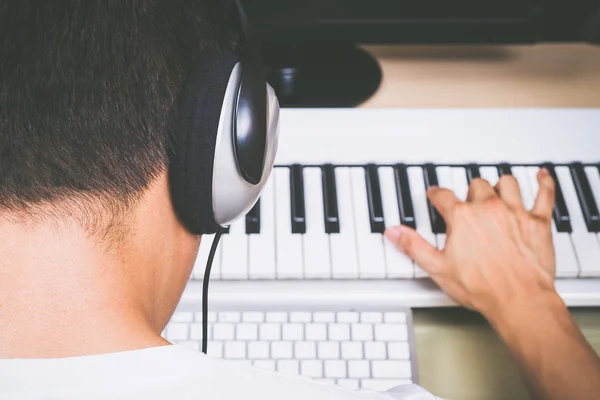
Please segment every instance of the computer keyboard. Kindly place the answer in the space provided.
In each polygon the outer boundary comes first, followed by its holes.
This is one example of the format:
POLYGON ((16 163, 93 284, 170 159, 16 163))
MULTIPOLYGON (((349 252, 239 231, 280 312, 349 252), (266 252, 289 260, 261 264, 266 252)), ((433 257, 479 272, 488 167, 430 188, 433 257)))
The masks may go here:
MULTIPOLYGON (((303 376, 333 383, 350 388, 365 388, 383 391, 398 384, 418 383, 411 310, 402 308, 390 308, 384 311, 370 309, 358 310, 314 308, 310 310, 299 308, 292 310, 283 310, 272 307, 267 309, 252 308, 209 312, 209 329, 208 356, 227 359, 232 362, 287 374, 303 376)), ((202 315, 199 308, 187 304, 180 307, 163 332, 163 336, 172 343, 182 344, 200 350, 202 337, 202 315)))

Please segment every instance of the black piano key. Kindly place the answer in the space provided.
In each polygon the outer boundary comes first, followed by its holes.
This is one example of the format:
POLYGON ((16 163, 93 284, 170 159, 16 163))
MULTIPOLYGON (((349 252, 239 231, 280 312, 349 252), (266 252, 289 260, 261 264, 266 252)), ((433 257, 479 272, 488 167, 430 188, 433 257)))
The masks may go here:
MULTIPOLYGON (((429 214, 431 222, 432 228, 433 233, 438 234, 442 234, 446 233, 446 226, 445 222, 441 216, 438 211, 431 203, 428 198, 427 202, 428 206, 429 214)), ((423 170, 425 185, 426 190, 433 186, 438 186, 438 181, 436 171, 436 167, 432 164, 427 164, 423 166, 423 170)))
POLYGON ((573 163, 570 167, 571 176, 574 184, 587 228, 589 232, 600 232, 600 216, 596 202, 593 195, 591 187, 586 175, 583 165, 580 163, 573 163))
POLYGON ((331 164, 323 165, 322 172, 322 182, 325 229, 326 233, 340 233, 340 227, 338 206, 336 181, 334 168, 331 164))
POLYGON ((372 233, 383 233, 385 229, 385 225, 379 177, 377 167, 375 164, 370 164, 365 167, 365 175, 369 216, 372 233))
POLYGON ((466 173, 467 177, 467 181, 470 186, 471 181, 477 178, 480 178, 480 175, 479 166, 475 164, 470 164, 465 166, 466 173))
POLYGON ((290 189, 291 211, 291 217, 292 233, 298 234, 302 234, 306 233, 306 220, 305 205, 304 192, 303 171, 302 166, 296 164, 291 166, 290 171, 290 189))
POLYGON ((551 163, 545 163, 541 166, 547 170, 553 178, 555 183, 555 201, 553 209, 553 216, 558 232, 572 232, 572 229, 570 221, 570 217, 568 209, 559 183, 557 177, 554 167, 551 163))
POLYGON ((394 173, 400 220, 400 224, 416 229, 416 220, 413 207, 407 171, 407 167, 403 164, 398 164, 393 167, 394 173))
POLYGON ((506 163, 503 163, 499 165, 498 164, 497 168, 499 176, 501 177, 505 175, 512 175, 512 170, 510 165, 506 163))
POLYGON ((260 198, 252 209, 246 214, 245 218, 245 222, 246 234, 260 234, 260 198))

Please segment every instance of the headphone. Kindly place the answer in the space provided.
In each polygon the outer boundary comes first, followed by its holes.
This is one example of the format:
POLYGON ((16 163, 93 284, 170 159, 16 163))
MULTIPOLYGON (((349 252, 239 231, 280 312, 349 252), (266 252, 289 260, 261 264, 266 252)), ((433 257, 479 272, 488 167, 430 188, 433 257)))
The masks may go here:
POLYGON ((191 69, 183 84, 178 101, 174 140, 169 169, 172 200, 176 213, 187 229, 196 234, 207 234, 214 233, 247 213, 256 202, 272 170, 278 143, 279 104, 273 89, 267 84, 257 39, 251 31, 244 11, 239 0, 233 0, 242 30, 244 40, 240 57, 229 51, 213 49, 204 51, 195 58, 191 69))

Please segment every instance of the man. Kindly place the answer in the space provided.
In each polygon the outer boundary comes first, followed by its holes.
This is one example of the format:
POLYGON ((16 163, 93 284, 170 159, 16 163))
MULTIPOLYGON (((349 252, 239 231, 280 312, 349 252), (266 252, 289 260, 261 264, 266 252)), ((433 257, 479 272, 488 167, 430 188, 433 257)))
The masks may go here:
MULTIPOLYGON (((173 211, 167 178, 170 137, 174 134, 169 123, 178 90, 197 50, 212 47, 231 47, 235 41, 225 10, 219 2, 158 0, 38 2, 0 1, 0 398, 105 399, 241 399, 433 399, 430 395, 411 385, 388 393, 355 392, 334 386, 227 364, 186 348, 172 346, 159 336, 176 306, 190 274, 201 239, 185 230, 173 211)), ((432 189, 428 194, 449 225, 446 249, 440 253, 407 227, 391 227, 385 235, 429 272, 434 280, 459 303, 484 314, 506 343, 535 394, 546 399, 596 399, 600 390, 600 362, 576 327, 553 286, 554 264, 550 227, 553 193, 553 180, 542 170, 539 176, 540 189, 533 211, 524 210, 516 181, 503 176, 495 190, 479 178, 471 184, 468 201, 462 204, 448 190, 432 189)))

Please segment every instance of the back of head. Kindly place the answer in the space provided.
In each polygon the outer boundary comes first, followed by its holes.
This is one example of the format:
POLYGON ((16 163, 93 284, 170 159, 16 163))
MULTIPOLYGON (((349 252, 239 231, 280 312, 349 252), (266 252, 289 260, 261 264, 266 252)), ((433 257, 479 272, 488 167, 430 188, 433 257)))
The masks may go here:
POLYGON ((226 8, 221 0, 81 0, 59 1, 9 0, 0 3, 0 216, 38 220, 50 217, 72 217, 94 233, 115 225, 156 177, 168 167, 174 108, 180 86, 194 58, 201 50, 212 47, 232 48, 234 40, 226 8))

